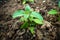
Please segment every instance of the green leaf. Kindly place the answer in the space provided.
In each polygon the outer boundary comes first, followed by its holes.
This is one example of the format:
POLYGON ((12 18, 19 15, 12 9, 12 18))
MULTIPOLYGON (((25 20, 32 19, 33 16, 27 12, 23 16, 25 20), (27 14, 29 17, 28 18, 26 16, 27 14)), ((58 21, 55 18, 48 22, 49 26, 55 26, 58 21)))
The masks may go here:
POLYGON ((20 21, 28 21, 29 14, 24 14, 23 17, 20 18, 20 21))
POLYGON ((25 11, 25 14, 29 14, 31 12, 29 11, 25 11))
POLYGON ((31 7, 27 4, 25 7, 25 11, 30 11, 31 9, 31 7))
POLYGON ((33 20, 33 17, 29 17, 29 19, 32 23, 33 20))
POLYGON ((58 19, 59 22, 60 20, 60 16, 56 19, 58 19))
POLYGON ((57 14, 57 10, 52 9, 47 13, 49 14, 53 14, 51 15, 57 14))
POLYGON ((27 3, 25 2, 27 1, 23 1, 23 4, 27 3))
POLYGON ((58 3, 58 7, 60 7, 60 0, 58 3))
POLYGON ((18 10, 14 12, 12 16, 13 18, 13 19, 18 17, 23 16, 24 12, 23 10, 18 10))
POLYGON ((29 0, 29 2, 34 3, 34 0, 29 0))
POLYGON ((26 18, 26 20, 29 16, 29 14, 24 14, 24 18, 26 18))
POLYGON ((30 16, 33 17, 34 17, 42 21, 43 19, 43 18, 39 13, 34 11, 35 12, 32 12, 30 16))
POLYGON ((23 0, 23 4, 24 4, 29 1, 29 2, 33 2, 34 4, 34 0, 23 0))
POLYGON ((38 19, 33 19, 34 22, 38 24, 43 24, 43 21, 38 19))
POLYGON ((29 0, 30 2, 34 2, 34 0, 29 0))
POLYGON ((22 16, 20 19, 21 22, 24 22, 25 20, 24 16, 23 18, 22 16))
POLYGON ((28 22, 23 22, 25 23, 21 26, 21 30, 23 28, 27 28, 28 26, 28 22))
POLYGON ((34 30, 36 29, 33 27, 29 27, 30 32, 33 34, 36 32, 34 30))
POLYGON ((24 14, 24 18, 26 22, 27 20, 28 22, 29 14, 24 14))
POLYGON ((23 0, 23 4, 24 4, 29 0, 23 0))

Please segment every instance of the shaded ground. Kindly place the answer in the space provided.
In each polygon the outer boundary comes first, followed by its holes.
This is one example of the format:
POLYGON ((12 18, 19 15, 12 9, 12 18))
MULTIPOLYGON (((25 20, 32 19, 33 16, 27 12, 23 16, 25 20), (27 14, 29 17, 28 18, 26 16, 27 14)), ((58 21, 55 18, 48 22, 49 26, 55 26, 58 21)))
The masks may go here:
POLYGON ((57 5, 57 1, 55 0, 56 1, 49 0, 45 0, 45 2, 42 0, 35 0, 35 3, 34 4, 28 3, 29 5, 37 11, 41 12, 41 15, 44 17, 45 23, 44 25, 36 25, 35 29, 36 27, 36 32, 33 36, 28 29, 22 29, 21 31, 20 27, 22 23, 17 21, 19 20, 18 19, 14 19, 13 21, 12 16, 12 15, 14 11, 20 9, 24 9, 24 7, 21 3, 23 2, 20 0, 10 0, 9 2, 9 0, 5 2, 6 1, 2 0, 4 1, 0 3, 1 7, 0 5, 0 40, 60 40, 59 38, 60 36, 59 32, 60 34, 60 21, 59 23, 57 19, 58 15, 60 15, 60 14, 54 15, 51 15, 47 14, 47 11, 51 10, 49 9, 54 9, 58 10, 59 13, 60 10, 57 5))

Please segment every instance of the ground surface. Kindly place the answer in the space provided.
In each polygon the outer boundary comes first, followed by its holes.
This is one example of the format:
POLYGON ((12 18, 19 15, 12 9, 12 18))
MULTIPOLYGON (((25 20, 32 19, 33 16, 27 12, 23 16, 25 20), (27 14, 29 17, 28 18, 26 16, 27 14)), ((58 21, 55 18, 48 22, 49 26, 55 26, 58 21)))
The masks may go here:
POLYGON ((45 24, 44 25, 38 25, 35 27, 36 28, 36 33, 33 36, 28 29, 22 29, 22 30, 20 30, 20 25, 21 25, 21 22, 17 22, 19 20, 15 19, 14 20, 12 19, 12 15, 14 11, 19 9, 24 9, 24 6, 21 4, 22 3, 22 0, 3 0, 3 1, 1 0, 2 2, 0 2, 0 4, 1 6, 0 6, 0 40, 60 40, 59 38, 60 38, 60 34, 59 33, 60 33, 60 22, 57 20, 58 15, 60 15, 60 14, 57 14, 57 15, 49 15, 47 14, 47 11, 49 11, 50 9, 55 9, 58 10, 59 13, 60 13, 59 11, 60 11, 60 9, 58 8, 58 6, 57 6, 57 1, 56 0, 45 0, 45 1, 44 0, 35 0, 35 3, 34 4, 28 3, 31 7, 37 11, 41 12, 41 15, 44 17, 45 24), (17 23, 16 22, 17 22, 17 23), (16 24, 15 24, 16 23, 16 24))

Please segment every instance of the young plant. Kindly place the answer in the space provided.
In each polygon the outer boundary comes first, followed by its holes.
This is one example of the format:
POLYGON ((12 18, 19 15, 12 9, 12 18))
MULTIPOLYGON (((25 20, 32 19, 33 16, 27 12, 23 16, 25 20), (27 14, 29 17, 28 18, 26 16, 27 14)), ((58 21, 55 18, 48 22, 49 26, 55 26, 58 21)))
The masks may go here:
POLYGON ((19 21, 20 20, 22 22, 24 22, 22 26, 21 24, 21 28, 28 28, 28 26, 30 31, 33 35, 34 33, 34 28, 36 24, 43 24, 43 18, 40 13, 39 15, 39 12, 37 12, 32 9, 31 8, 29 5, 26 5, 25 8, 25 10, 18 10, 14 12, 12 16, 13 18, 14 19, 18 17, 20 17, 19 21))
POLYGON ((57 10, 52 9, 47 13, 53 15, 57 14, 57 10))
POLYGON ((34 0, 23 0, 23 4, 26 4, 24 3, 28 2, 34 3, 34 0))

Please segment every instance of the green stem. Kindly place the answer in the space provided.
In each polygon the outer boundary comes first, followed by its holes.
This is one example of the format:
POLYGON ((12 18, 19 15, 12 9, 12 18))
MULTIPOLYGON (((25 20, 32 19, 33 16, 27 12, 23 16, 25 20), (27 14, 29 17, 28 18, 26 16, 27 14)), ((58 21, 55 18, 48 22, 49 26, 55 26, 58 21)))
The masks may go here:
POLYGON ((26 23, 25 21, 24 24, 20 27, 22 28, 26 28, 28 25, 27 21, 26 23))

